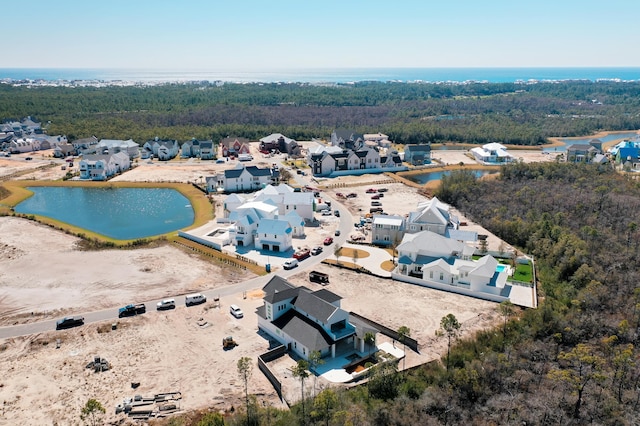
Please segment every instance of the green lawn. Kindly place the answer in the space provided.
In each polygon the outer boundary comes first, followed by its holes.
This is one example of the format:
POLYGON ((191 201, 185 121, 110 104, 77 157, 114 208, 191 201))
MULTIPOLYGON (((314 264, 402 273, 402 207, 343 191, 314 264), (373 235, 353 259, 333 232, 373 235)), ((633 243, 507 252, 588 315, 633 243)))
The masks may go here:
POLYGON ((516 270, 511 279, 524 282, 533 282, 533 276, 532 267, 531 263, 528 264, 516 264, 516 270))

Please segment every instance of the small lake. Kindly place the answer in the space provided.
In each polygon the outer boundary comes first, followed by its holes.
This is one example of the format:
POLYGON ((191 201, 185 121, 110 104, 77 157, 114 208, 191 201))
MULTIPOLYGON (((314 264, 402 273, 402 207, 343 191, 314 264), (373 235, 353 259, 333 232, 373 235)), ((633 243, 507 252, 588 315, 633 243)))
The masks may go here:
POLYGON ((589 144, 590 140, 597 139, 604 143, 620 139, 627 139, 634 138, 639 135, 634 130, 633 132, 617 133, 613 134, 609 134, 605 136, 601 137, 597 137, 575 138, 559 138, 559 141, 566 145, 554 147, 543 148, 543 152, 562 152, 566 151, 566 146, 576 144, 589 144))
POLYGON ((16 206, 15 211, 22 214, 35 214, 49 217, 112 238, 122 240, 144 238, 170 232, 190 226, 194 220, 194 211, 188 199, 177 190, 166 188, 101 188, 79 187, 28 187, 35 194, 16 206))
MULTIPOLYGON (((435 172, 427 172, 418 174, 414 174, 400 175, 413 182, 421 184, 425 184, 432 181, 441 180, 443 176, 451 174, 451 171, 439 171, 435 172)), ((477 178, 490 174, 500 173, 499 170, 475 169, 477 170, 471 170, 477 178)))

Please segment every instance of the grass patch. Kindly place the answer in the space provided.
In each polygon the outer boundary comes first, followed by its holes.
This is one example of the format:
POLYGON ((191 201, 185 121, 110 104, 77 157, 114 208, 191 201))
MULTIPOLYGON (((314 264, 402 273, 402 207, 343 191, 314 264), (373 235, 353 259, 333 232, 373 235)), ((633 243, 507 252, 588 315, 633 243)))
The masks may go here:
POLYGON ((531 263, 525 264, 521 264, 517 263, 515 271, 511 279, 524 282, 533 282, 533 271, 531 263))
POLYGON ((357 253, 357 258, 360 259, 369 257, 370 255, 369 253, 363 250, 362 250, 343 247, 338 251, 338 255, 341 256, 346 257, 353 258, 355 253, 357 253))
POLYGON ((388 260, 386 261, 385 261, 379 266, 384 270, 390 272, 394 270, 395 266, 395 265, 392 261, 388 260))

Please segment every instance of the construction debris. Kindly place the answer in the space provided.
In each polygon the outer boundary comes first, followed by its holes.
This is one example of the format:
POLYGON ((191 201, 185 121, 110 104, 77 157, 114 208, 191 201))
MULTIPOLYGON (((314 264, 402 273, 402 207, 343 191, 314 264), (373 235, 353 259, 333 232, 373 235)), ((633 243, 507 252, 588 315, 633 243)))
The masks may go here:
POLYGON ((93 361, 88 363, 85 367, 89 369, 93 368, 95 373, 100 372, 107 371, 111 369, 111 364, 104 358, 98 357, 100 356, 95 356, 93 361))
POLYGON ((152 397, 144 397, 138 394, 132 398, 124 398, 123 403, 116 406, 115 414, 124 413, 129 417, 135 420, 146 420, 153 417, 160 418, 180 411, 178 401, 182 399, 181 392, 170 392, 166 393, 157 394, 152 397), (154 403, 156 407, 151 407, 154 403))

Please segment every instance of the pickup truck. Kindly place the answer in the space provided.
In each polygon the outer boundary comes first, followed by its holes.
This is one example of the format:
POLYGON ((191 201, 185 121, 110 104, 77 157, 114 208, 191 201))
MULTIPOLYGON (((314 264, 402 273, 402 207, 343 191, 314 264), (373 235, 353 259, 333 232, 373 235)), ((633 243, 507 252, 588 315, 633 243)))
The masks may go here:
POLYGON ((84 317, 78 316, 74 316, 72 317, 66 317, 61 319, 56 322, 56 330, 59 330, 74 327, 79 326, 84 324, 84 317))
POLYGON ((311 256, 310 251, 309 249, 302 249, 294 254, 293 257, 299 261, 303 260, 311 256))
POLYGON ((119 309, 119 315, 117 315, 121 318, 123 317, 136 315, 140 314, 144 314, 146 311, 146 306, 143 304, 129 304, 119 309))

